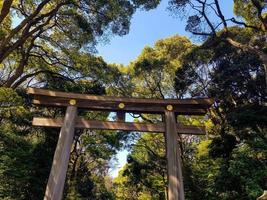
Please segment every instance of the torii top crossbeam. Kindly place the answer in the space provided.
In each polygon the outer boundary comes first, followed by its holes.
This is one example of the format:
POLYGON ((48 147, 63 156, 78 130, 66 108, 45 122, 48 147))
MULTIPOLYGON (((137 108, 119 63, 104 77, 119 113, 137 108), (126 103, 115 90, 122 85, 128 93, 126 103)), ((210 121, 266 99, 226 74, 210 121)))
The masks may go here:
POLYGON ((76 106, 82 108, 86 108, 92 110, 116 111, 120 111, 138 113, 144 113, 163 114, 167 109, 172 110, 177 114, 186 115, 204 115, 207 113, 207 109, 213 104, 213 100, 209 98, 187 99, 159 99, 137 98, 114 97, 110 96, 100 96, 84 94, 79 94, 75 93, 54 91, 34 88, 29 88, 27 93, 34 95, 33 103, 39 105, 55 106, 66 107, 72 99, 76 101, 76 106))

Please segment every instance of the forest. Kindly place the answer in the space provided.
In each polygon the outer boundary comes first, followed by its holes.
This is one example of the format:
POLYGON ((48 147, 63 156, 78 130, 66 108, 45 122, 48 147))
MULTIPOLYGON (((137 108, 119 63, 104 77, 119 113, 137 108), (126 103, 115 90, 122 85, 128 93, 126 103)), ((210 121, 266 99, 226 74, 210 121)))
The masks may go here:
MULTIPOLYGON (((205 117, 187 116, 178 116, 178 121, 190 125, 206 125, 207 134, 203 136, 179 135, 179 145, 181 152, 183 175, 186 200, 254 200, 261 196, 267 188, 267 33, 267 5, 265 0, 233 0, 232 17, 228 19, 221 7, 225 0, 168 0, 167 11, 178 19, 187 18, 185 28, 195 40, 178 34, 160 39, 152 46, 145 46, 139 56, 127 65, 109 63, 97 54, 96 45, 114 36, 122 37, 130 32, 132 15, 139 10, 151 11, 161 4, 159 0, 0 0, 0 200, 37 200, 43 198, 58 137, 59 130, 52 128, 32 127, 32 116, 42 116, 54 118, 64 115, 66 109, 37 107, 32 104, 32 97, 26 93, 27 87, 43 88, 60 91, 99 95, 164 99, 173 98, 177 99, 207 97, 214 98, 214 104, 205 117)), ((84 130, 76 129, 64 189, 64 200, 165 200, 167 196, 167 174, 164 134, 158 134, 118 131, 84 130), (125 149, 129 152, 127 162, 119 172, 118 177, 112 178, 109 173, 118 152, 125 149)), ((106 120, 112 118, 112 113, 94 111, 80 111, 83 118, 106 120)), ((147 114, 137 115, 129 113, 134 121, 153 123, 160 121, 159 116, 147 114)))

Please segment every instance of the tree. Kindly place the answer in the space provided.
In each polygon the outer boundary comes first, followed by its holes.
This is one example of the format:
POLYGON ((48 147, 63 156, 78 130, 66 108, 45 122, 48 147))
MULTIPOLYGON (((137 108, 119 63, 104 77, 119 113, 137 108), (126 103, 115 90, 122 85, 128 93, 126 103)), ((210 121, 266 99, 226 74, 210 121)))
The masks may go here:
MULTIPOLYGON (((219 44, 208 49, 192 45, 187 52, 177 59, 176 66, 172 69, 170 64, 172 52, 171 50, 164 54, 164 49, 174 49, 174 55, 177 55, 176 46, 183 48, 183 44, 175 41, 180 41, 179 37, 174 37, 165 41, 172 41, 173 47, 161 45, 168 43, 163 40, 159 48, 146 47, 137 60, 131 63, 131 75, 137 87, 134 91, 136 96, 150 96, 161 98, 162 96, 159 90, 146 86, 157 86, 159 82, 163 93, 168 97, 176 93, 182 97, 198 97, 208 96, 214 98, 215 104, 209 114, 210 120, 200 118, 178 117, 179 122, 197 125, 202 122, 206 123, 208 132, 207 138, 195 137, 181 137, 180 146, 182 154, 183 172, 186 194, 187 199, 242 199, 252 200, 259 196, 266 186, 265 175, 266 168, 264 164, 266 160, 266 118, 264 114, 267 110, 264 105, 266 94, 263 64, 257 54, 242 50, 225 42, 219 44), (170 92, 169 88, 176 89, 175 93, 170 92), (149 72, 144 75, 144 71, 149 72)), ((159 176, 160 171, 166 172, 166 163, 162 162, 162 152, 164 152, 164 140, 162 136, 142 135, 133 146, 126 165, 115 182, 115 194, 123 198, 141 199, 142 194, 145 194, 147 199, 153 199, 164 198, 163 188, 167 185, 161 180, 164 175, 159 176), (163 145, 154 146, 159 138, 163 145), (120 194, 124 186, 128 192, 120 194), (129 193, 136 195, 129 197, 129 193), (159 197, 156 191, 161 192, 159 197)), ((233 39, 244 42, 251 38, 252 33, 241 27, 228 27, 233 39)), ((142 118, 152 123, 161 119, 147 115, 142 118)))
POLYGON ((183 15, 189 7, 191 11, 187 21, 186 30, 198 36, 211 37, 201 46, 204 48, 209 48, 217 45, 221 42, 225 42, 230 45, 257 55, 259 56, 264 65, 266 83, 267 85, 267 62, 266 45, 267 17, 266 13, 264 12, 265 2, 264 0, 248 0, 244 1, 238 0, 234 0, 234 12, 239 18, 234 17, 226 18, 221 8, 218 0, 171 0, 169 3, 171 11, 178 14, 183 15), (253 33, 250 39, 244 42, 237 39, 231 32, 229 25, 235 25, 243 27, 249 32, 253 33))
POLYGON ((123 35, 128 33, 129 29, 131 16, 137 8, 151 9, 158 5, 158 1, 153 0, 149 1, 130 1, 126 0, 114 1, 94 1, 58 0, 54 1, 50 0, 38 1, 34 0, 26 1, 21 1, 5 0, 0 3, 0 25, 1 29, 0 36, 0 65, 4 72, 1 78, 1 85, 15 88, 24 81, 43 73, 66 75, 67 71, 75 71, 78 73, 77 66, 73 66, 73 54, 86 53, 92 52, 95 45, 101 38, 103 39, 108 35, 112 34, 123 35))
MULTIPOLYGON (((31 101, 23 89, 14 90, 10 88, 0 87, 0 118, 1 122, 0 141, 1 162, 0 167, 0 198, 3 199, 39 199, 43 198, 45 188, 48 178, 51 166, 52 160, 58 137, 58 129, 32 127, 31 122, 33 115, 41 115, 49 117, 62 117, 64 114, 64 109, 41 109, 31 105, 31 101)), ((87 198, 98 199, 113 199, 113 194, 106 185, 106 179, 108 171, 110 167, 109 161, 114 155, 123 145, 122 141, 127 139, 124 133, 108 131, 82 131, 76 130, 74 143, 68 170, 66 186, 64 192, 66 199, 83 199, 87 198)), ((100 83, 96 83, 89 81, 66 81, 60 77, 47 77, 46 81, 42 80, 47 88, 55 90, 78 92, 82 93, 101 94, 105 93, 105 88, 100 83)), ((79 111, 79 114, 88 119, 98 119, 105 120, 109 113, 79 111)))
MULTIPOLYGON (((257 158, 255 151, 261 152, 260 155, 265 154, 266 148, 266 117, 263 113, 266 109, 264 105, 266 94, 266 88, 264 76, 264 68, 262 63, 257 54, 253 54, 247 51, 240 51, 240 49, 225 43, 219 43, 221 44, 209 49, 197 48, 186 56, 185 68, 181 69, 194 70, 198 73, 198 78, 194 84, 198 85, 196 92, 203 95, 207 95, 215 99, 214 108, 211 113, 211 119, 214 125, 213 130, 213 137, 208 147, 209 154, 203 162, 209 162, 208 159, 216 159, 218 162, 217 168, 220 168, 213 177, 214 187, 210 186, 206 190, 211 191, 222 199, 234 199, 239 198, 250 199, 254 199, 262 193, 262 189, 266 187, 263 176, 258 177, 257 170, 264 174, 265 168, 262 161, 265 157, 257 158), (245 171, 248 167, 254 165, 250 174, 245 171), (249 148, 251 153, 250 157, 246 152, 249 148), (204 70, 205 73, 199 73, 200 69, 204 70), (239 156, 240 160, 235 159, 239 156), (239 172, 237 172, 237 165, 239 172)), ((244 42, 250 34, 244 29, 237 27, 229 29, 233 35, 244 42)), ((202 199, 208 199, 204 195, 202 199)), ((212 194, 209 198, 213 199, 212 194)), ((201 178, 195 181, 201 181, 201 178)), ((192 172, 194 174, 194 167, 192 172)))
POLYGON ((182 97, 186 94, 182 92, 177 93, 174 88, 174 79, 176 70, 180 68, 182 65, 183 56, 187 54, 194 46, 188 38, 177 35, 171 37, 159 40, 155 43, 154 47, 145 47, 142 52, 135 61, 131 62, 129 66, 132 70, 132 81, 135 87, 134 95, 139 96, 158 98, 182 97))
POLYGON ((153 135, 150 133, 144 133, 138 140, 134 145, 130 155, 129 155, 127 159, 127 163, 123 170, 120 171, 119 176, 115 179, 114 184, 115 195, 120 199, 134 199, 138 200, 153 199, 160 199, 164 200, 167 187, 166 168, 165 149, 165 145, 164 138, 162 134, 157 134, 153 135), (125 191, 124 189, 125 187, 127 192, 122 192, 121 190, 125 191))

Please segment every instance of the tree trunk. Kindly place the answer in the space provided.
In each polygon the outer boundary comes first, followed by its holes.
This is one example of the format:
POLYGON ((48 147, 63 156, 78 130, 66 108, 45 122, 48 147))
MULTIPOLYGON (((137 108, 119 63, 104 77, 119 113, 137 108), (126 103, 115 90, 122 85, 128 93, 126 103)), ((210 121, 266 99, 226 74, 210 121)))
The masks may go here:
POLYGON ((27 63, 27 59, 23 58, 22 58, 20 62, 18 67, 16 69, 14 75, 13 75, 9 78, 8 79, 4 85, 7 87, 11 87, 14 82, 23 74, 24 70, 25 67, 27 63))

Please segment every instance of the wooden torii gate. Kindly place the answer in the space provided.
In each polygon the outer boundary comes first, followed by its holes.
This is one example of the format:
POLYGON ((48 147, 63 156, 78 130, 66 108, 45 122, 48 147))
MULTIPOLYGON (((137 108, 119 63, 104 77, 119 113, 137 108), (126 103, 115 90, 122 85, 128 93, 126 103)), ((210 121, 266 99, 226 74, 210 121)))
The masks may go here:
POLYGON ((61 200, 67 171, 71 148, 73 142, 74 132, 75 128, 85 129, 117 130, 147 132, 158 132, 165 133, 167 161, 168 181, 168 200, 184 200, 184 193, 180 152, 178 141, 178 134, 194 134, 198 135, 205 134, 205 127, 201 126, 195 126, 183 125, 176 122, 176 115, 205 115, 207 111, 213 103, 213 100, 208 98, 194 99, 157 99, 129 98, 105 96, 99 96, 55 91, 33 88, 28 88, 27 93, 33 95, 33 103, 37 105, 41 105, 59 107, 67 107, 64 119, 34 118, 32 123, 34 126, 57 127, 61 127, 58 141, 54 155, 52 166, 49 177, 44 198, 46 200, 61 200), (77 108, 93 110, 110 111, 117 113, 117 122, 108 121, 86 120, 77 116, 77 108), (136 113, 140 113, 161 114, 165 122, 154 124, 125 122, 125 112, 136 113))

